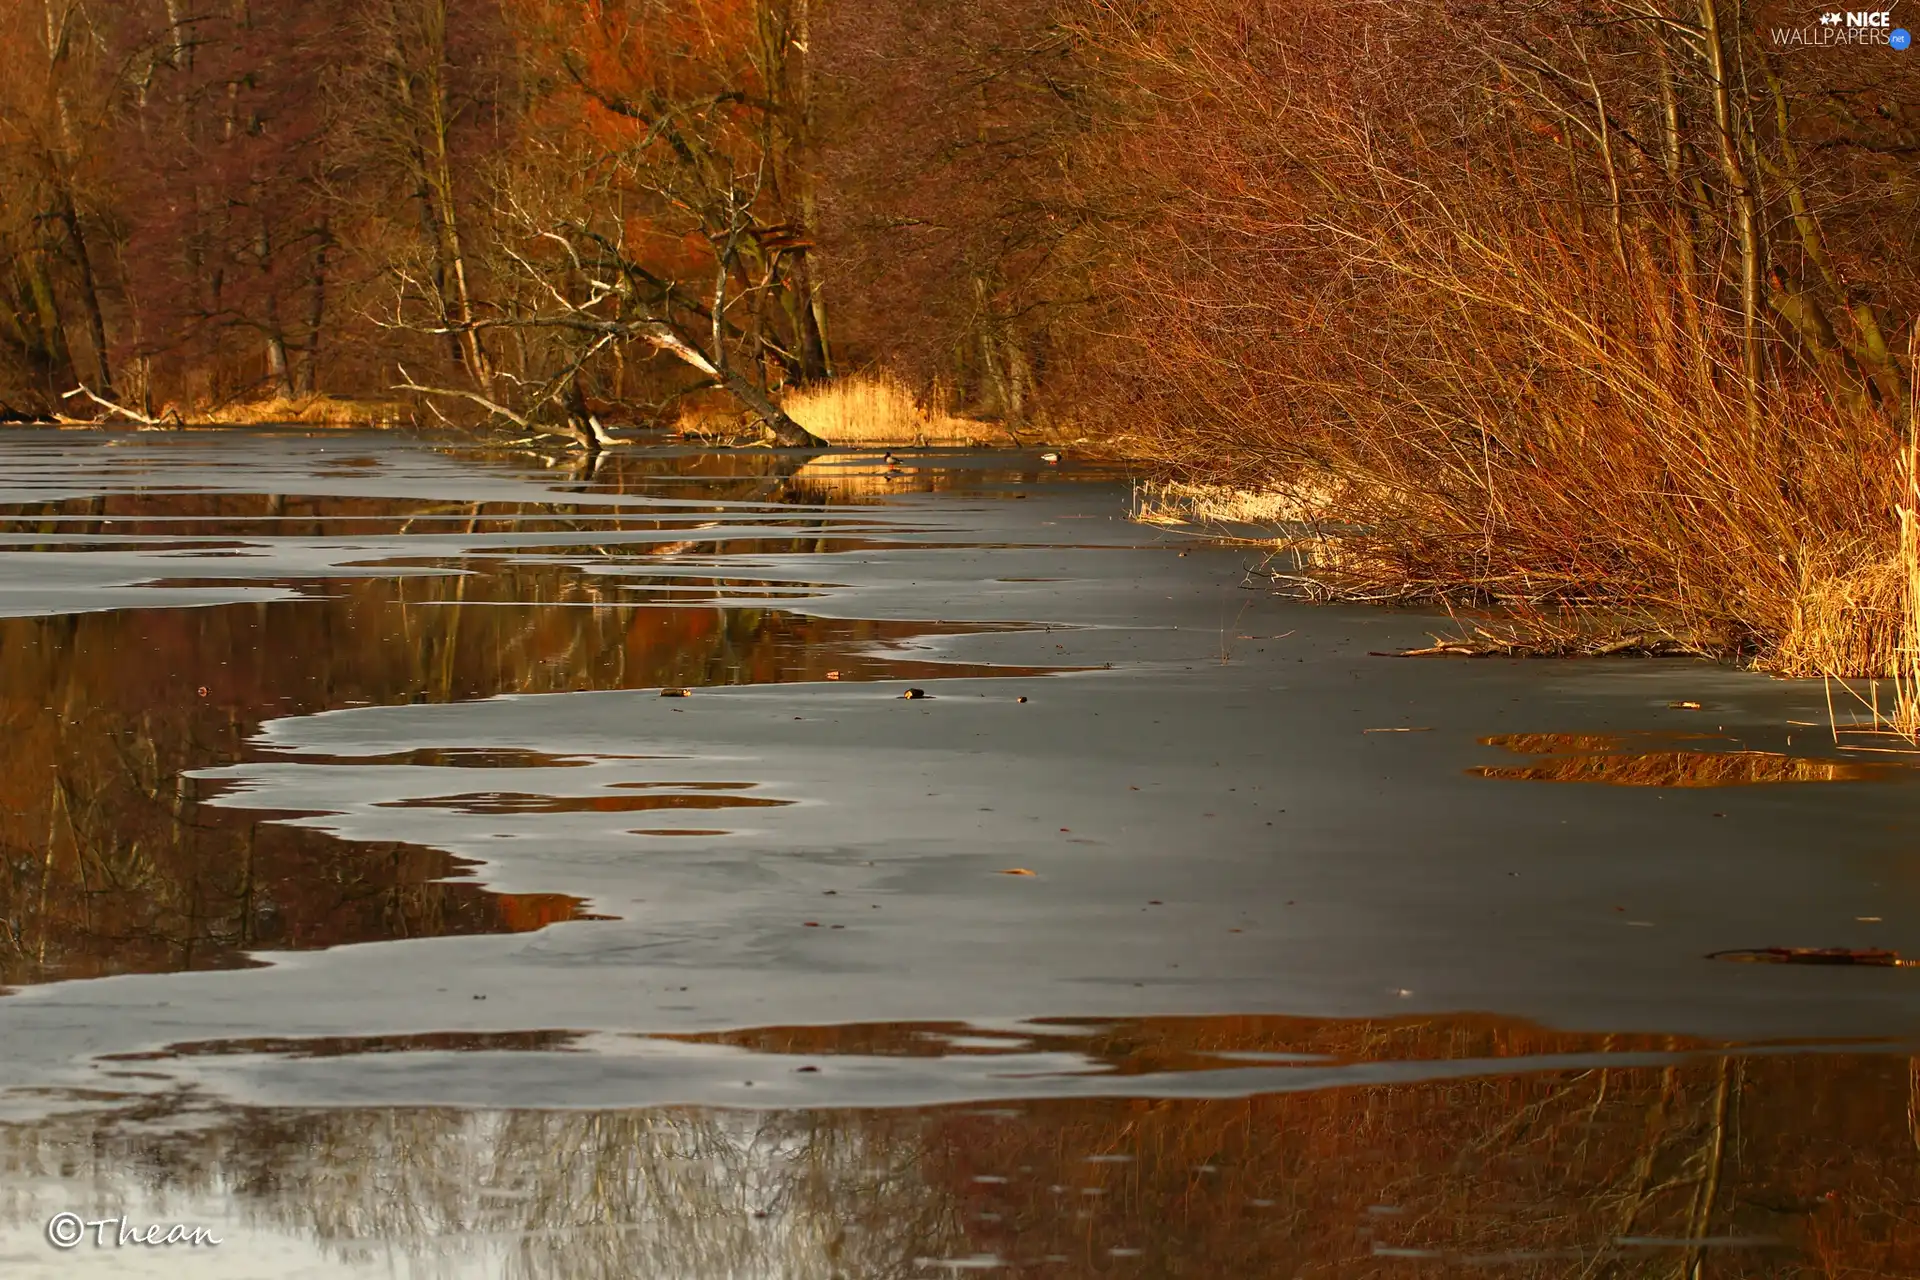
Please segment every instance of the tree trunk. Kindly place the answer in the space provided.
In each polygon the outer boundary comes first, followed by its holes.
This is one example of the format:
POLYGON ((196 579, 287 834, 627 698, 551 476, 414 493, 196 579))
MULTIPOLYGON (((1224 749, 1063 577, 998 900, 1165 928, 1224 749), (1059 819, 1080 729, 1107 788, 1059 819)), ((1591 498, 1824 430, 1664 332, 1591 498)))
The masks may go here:
MULTIPOLYGON (((268 374, 274 393, 284 399, 290 399, 294 391, 286 342, 279 318, 279 300, 276 292, 270 287, 265 298, 266 316, 265 349, 268 374)), ((256 234, 255 247, 259 271, 264 275, 271 270, 271 257, 274 247, 268 226, 263 219, 256 234)))
POLYGON ((94 355, 94 375, 105 396, 113 399, 114 391, 105 321, 89 247, 69 188, 62 181, 58 186, 60 205, 60 218, 72 246, 78 271, 82 307, 87 321, 89 339, 94 355))
POLYGON ((470 376, 481 390, 491 394, 493 375, 489 358, 474 327, 475 312, 461 239, 449 147, 450 123, 447 116, 446 87, 440 73, 445 55, 447 14, 444 0, 433 0, 431 7, 433 47, 426 62, 429 70, 429 113, 432 180, 438 220, 462 333, 462 347, 470 376))
POLYGON ((1667 235, 1674 254, 1674 269, 1681 279, 1680 302, 1682 317, 1695 363, 1695 374, 1703 386, 1711 385, 1712 373, 1708 347, 1703 336, 1703 320, 1700 307, 1700 276, 1696 246, 1699 234, 1698 212, 1702 204, 1697 182, 1687 183, 1685 164, 1689 149, 1665 35, 1657 32, 1652 39, 1659 70, 1659 89, 1664 137, 1663 158, 1676 209, 1668 223, 1667 235))
POLYGON ((422 0, 415 12, 418 21, 410 28, 395 5, 389 65, 408 163, 417 182, 423 231, 434 252, 437 301, 454 355, 478 390, 491 397, 495 373, 475 323, 476 309, 463 246, 450 151, 450 124, 445 77, 449 13, 446 0, 422 0))
POLYGON ((569 433, 590 457, 600 452, 603 446, 588 407, 578 373, 569 379, 563 395, 566 423, 569 433))
MULTIPOLYGON (((793 288, 798 297, 797 317, 800 334, 800 353, 803 378, 810 381, 830 379, 833 375, 825 322, 825 301, 821 282, 810 250, 793 250, 793 288)), ((810 223, 812 216, 810 208, 805 215, 810 223)))
POLYGON ((307 338, 298 374, 298 394, 313 395, 318 389, 318 371, 325 314, 329 237, 329 226, 324 220, 318 231, 318 241, 313 251, 307 322, 307 338))
POLYGON ((291 399, 293 394, 291 371, 286 344, 283 336, 276 331, 270 331, 266 340, 266 350, 268 374, 274 393, 282 399, 291 399))
POLYGON ((977 306, 977 341, 982 363, 982 405, 991 415, 1005 419, 1013 415, 1014 394, 1009 382, 1008 371, 1003 367, 998 348, 1000 326, 996 318, 987 282, 984 277, 975 276, 974 289, 977 306))
POLYGON ((817 195, 813 178, 812 158, 814 123, 811 68, 812 58, 811 0, 794 0, 793 16, 795 35, 793 43, 800 54, 797 68, 795 116, 799 123, 793 146, 797 150, 800 191, 801 233, 808 245, 798 250, 795 268, 795 286, 803 295, 806 318, 802 344, 802 355, 807 377, 825 379, 833 376, 822 275, 811 247, 817 229, 817 195))
POLYGON ((748 380, 732 369, 723 371, 716 368, 699 349, 664 323, 656 321, 645 325, 639 331, 639 335, 658 349, 671 354, 716 380, 731 394, 749 408, 771 432, 779 446, 791 448, 825 448, 829 444, 807 430, 789 416, 748 380))
POLYGON ((1740 269, 1741 309, 1743 325, 1743 390, 1749 428, 1759 427, 1761 270, 1763 253, 1759 214, 1753 182, 1746 168, 1739 133, 1742 126, 1731 94, 1726 46, 1717 11, 1718 0, 1700 0, 1702 38, 1707 58, 1719 156, 1735 215, 1735 230, 1741 256, 1740 269))
POLYGON ((24 256, 23 272, 40 336, 40 346, 44 356, 44 368, 48 379, 47 394, 56 398, 79 378, 73 365, 57 300, 46 267, 44 250, 31 252, 24 256))

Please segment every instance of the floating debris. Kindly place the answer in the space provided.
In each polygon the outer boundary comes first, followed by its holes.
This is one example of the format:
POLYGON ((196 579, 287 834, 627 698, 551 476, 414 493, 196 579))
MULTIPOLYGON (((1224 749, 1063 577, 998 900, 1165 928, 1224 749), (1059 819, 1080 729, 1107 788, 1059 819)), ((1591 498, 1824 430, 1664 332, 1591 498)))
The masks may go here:
POLYGON ((1032 870, 1024 868, 1017 867, 1003 870, 998 873, 999 874, 1012 876, 1033 877, 1038 874, 1032 870))
POLYGON ((1596 637, 1576 637, 1542 643, 1534 643, 1495 636, 1483 631, 1474 637, 1434 638, 1434 643, 1428 646, 1386 651, 1369 651, 1369 656, 1386 657, 1554 658, 1559 657, 1615 657, 1700 658, 1712 656, 1706 649, 1698 645, 1662 636, 1642 634, 1596 637))
POLYGON ((1703 704, 1697 701, 1691 700, 1681 700, 1671 702, 1667 705, 1672 709, 1700 710, 1703 708, 1703 704))
POLYGON ((1880 967, 1920 967, 1920 960, 1903 959, 1897 951, 1877 948, 1813 948, 1776 946, 1761 948, 1726 950, 1710 953, 1707 958, 1742 962, 1817 965, 1842 965, 1880 967))
POLYGON ((899 696, 904 699, 925 699, 929 697, 925 690, 920 688, 914 687, 907 690, 899 696))
POLYGON ((685 688, 663 688, 660 692, 660 696, 664 698, 682 698, 690 696, 690 691, 685 688))

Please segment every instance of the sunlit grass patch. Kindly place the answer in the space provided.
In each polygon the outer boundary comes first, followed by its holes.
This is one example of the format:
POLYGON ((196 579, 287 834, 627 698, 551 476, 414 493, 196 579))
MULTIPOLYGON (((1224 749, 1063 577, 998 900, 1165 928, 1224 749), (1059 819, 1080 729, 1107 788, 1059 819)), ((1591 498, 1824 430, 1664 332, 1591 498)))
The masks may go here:
POLYGON ((409 422, 412 416, 406 405, 400 402, 311 394, 291 397, 277 396, 182 410, 181 415, 186 425, 221 425, 298 423, 306 425, 391 427, 409 422))
POLYGON ((781 406, 798 422, 831 444, 846 446, 968 446, 1013 443, 1006 430, 997 423, 952 415, 939 406, 944 398, 937 386, 927 397, 917 396, 905 383, 886 373, 852 375, 788 392, 781 406))
POLYGON ((1253 524, 1272 525, 1312 523, 1332 517, 1337 488, 1336 482, 1319 479, 1298 480, 1255 489, 1222 484, 1149 479, 1134 484, 1132 517, 1140 522, 1164 524, 1253 524))

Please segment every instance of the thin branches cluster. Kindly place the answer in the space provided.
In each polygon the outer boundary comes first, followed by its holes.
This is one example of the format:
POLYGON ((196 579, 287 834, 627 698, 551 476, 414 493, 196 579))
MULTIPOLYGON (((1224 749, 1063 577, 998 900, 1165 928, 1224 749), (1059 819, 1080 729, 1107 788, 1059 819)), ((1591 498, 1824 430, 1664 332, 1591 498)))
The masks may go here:
POLYGON ((322 394, 407 400, 418 417, 584 426, 597 403, 649 410, 698 385, 721 387, 786 437, 804 437, 771 398, 786 383, 824 380, 832 371, 809 226, 809 0, 702 0, 355 0, 331 6, 182 5, 166 0, 102 7, 71 0, 36 0, 9 10, 0 39, 17 68, 2 91, 0 232, 0 398, 15 416, 48 416, 86 386, 84 402, 148 421, 244 401, 282 403, 322 394))
POLYGON ((1913 368, 1903 349, 1920 300, 1918 77, 1911 61, 1886 48, 1812 49, 1777 46, 1773 32, 1809 21, 1796 7, 1707 1, 1347 6, 1200 1, 1174 9, 1115 4, 1086 26, 1087 39, 1135 74, 1130 138, 1118 149, 1138 208, 1110 278, 1124 305, 1125 396, 1163 459, 1187 477, 1243 485, 1314 482, 1348 535, 1314 543, 1319 578, 1335 588, 1491 606, 1549 633, 1574 609, 1801 674, 1885 674, 1902 643, 1897 470, 1913 368))

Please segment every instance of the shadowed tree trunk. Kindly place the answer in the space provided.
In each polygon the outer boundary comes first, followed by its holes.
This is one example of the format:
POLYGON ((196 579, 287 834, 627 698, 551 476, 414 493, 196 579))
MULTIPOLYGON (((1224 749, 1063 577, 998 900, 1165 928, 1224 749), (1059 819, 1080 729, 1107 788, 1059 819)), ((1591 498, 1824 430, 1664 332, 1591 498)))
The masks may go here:
POLYGON ((106 326, 91 252, 71 192, 63 183, 58 188, 60 220, 72 249, 77 274, 81 305, 87 321, 88 337, 93 355, 93 377, 101 389, 101 394, 110 399, 115 397, 106 326))

